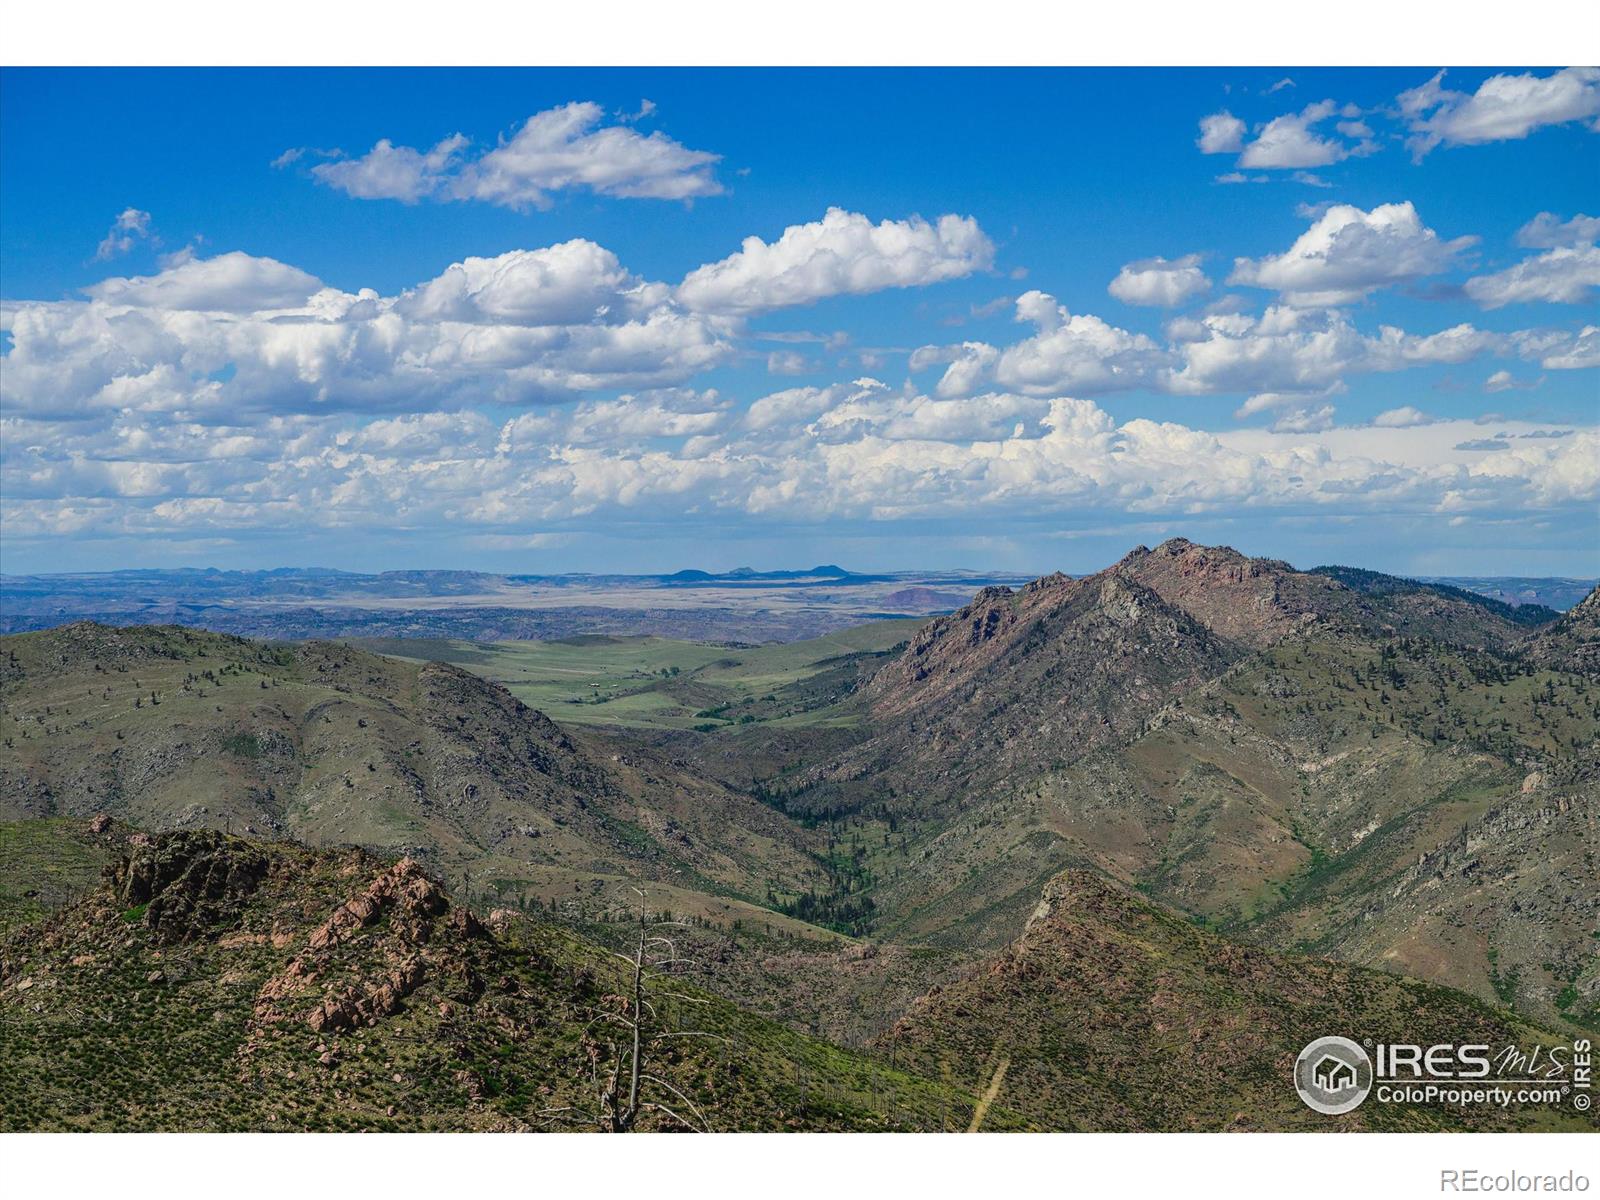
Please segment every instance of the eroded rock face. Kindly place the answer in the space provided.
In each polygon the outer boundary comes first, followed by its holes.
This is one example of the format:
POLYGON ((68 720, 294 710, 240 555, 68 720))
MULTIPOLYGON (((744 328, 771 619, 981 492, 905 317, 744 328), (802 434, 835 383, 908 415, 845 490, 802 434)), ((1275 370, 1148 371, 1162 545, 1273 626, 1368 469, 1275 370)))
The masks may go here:
POLYGON ((973 792, 1037 774, 1133 734, 1172 697, 1222 672, 1242 652, 1156 593, 1114 569, 1082 580, 1050 575, 1019 589, 986 588, 965 609, 925 624, 899 658, 885 665, 862 689, 880 732, 829 762, 794 776, 805 787, 847 787, 915 793, 932 805, 963 803, 973 792))
POLYGON ((1331 595, 1345 590, 1332 580, 1300 573, 1282 561, 1247 557, 1230 548, 1201 546, 1176 537, 1151 550, 1137 549, 1112 568, 1190 613, 1218 635, 1255 649, 1274 643, 1307 621, 1317 619, 1318 609, 1328 607, 1331 595))
POLYGON ((415 861, 407 856, 377 877, 364 892, 339 906, 329 918, 310 935, 308 942, 311 949, 320 950, 336 945, 356 930, 374 923, 386 911, 392 912, 396 921, 404 926, 402 932, 417 941, 426 941, 431 925, 431 919, 445 912, 449 905, 442 892, 423 872, 415 861))
POLYGON ((326 999, 308 1014, 306 1020, 311 1029, 318 1032, 352 1030, 362 1025, 370 1024, 395 1012, 403 999, 419 986, 425 975, 424 963, 418 957, 403 961, 381 975, 365 989, 355 986, 346 987, 326 999))
POLYGON ((107 869, 110 881, 121 900, 130 907, 145 906, 141 921, 165 941, 185 941, 201 935, 205 929, 227 920, 262 882, 268 871, 267 858, 254 847, 215 831, 198 831, 171 834, 161 838, 131 837, 129 856, 107 869))
POLYGON ((398 1011, 404 1000, 430 976, 448 980, 460 990, 474 991, 476 977, 463 945, 488 935, 468 910, 452 907, 440 887, 409 857, 377 872, 364 889, 342 903, 307 935, 304 945, 283 970, 266 981, 256 996, 253 1041, 290 1019, 301 1019, 315 1032, 338 1033, 370 1025, 398 1011), (307 1010, 302 1005, 320 989, 321 997, 307 1010))

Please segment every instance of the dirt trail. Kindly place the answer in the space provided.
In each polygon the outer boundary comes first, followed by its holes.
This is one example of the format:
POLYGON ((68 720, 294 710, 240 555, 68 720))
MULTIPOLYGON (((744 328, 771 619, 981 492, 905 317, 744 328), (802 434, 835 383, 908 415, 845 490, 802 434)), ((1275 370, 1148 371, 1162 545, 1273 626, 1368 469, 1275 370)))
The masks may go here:
POLYGON ((971 1123, 967 1132, 978 1132, 990 1106, 996 1098, 1002 1085, 1004 1077, 1009 1065, 1009 1056, 1002 1056, 999 1061, 986 1089, 976 1105, 971 1123))

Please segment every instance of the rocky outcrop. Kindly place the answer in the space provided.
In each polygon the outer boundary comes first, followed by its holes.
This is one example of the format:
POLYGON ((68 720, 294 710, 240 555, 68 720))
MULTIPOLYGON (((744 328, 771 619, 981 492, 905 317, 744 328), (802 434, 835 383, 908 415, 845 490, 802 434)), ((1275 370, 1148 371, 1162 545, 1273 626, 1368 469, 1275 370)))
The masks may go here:
POLYGON ((1050 575, 1019 589, 985 588, 966 609, 924 625, 901 657, 880 670, 862 692, 882 731, 874 738, 798 778, 825 787, 832 781, 885 781, 876 791, 913 791, 936 801, 967 794, 986 780, 1033 778, 1042 770, 1138 733, 1146 720, 1177 693, 1218 675, 1241 651, 1153 591, 1114 571, 1076 580, 1050 575))
POLYGON ((356 930, 374 923, 385 913, 390 913, 398 933, 412 941, 427 941, 433 919, 448 909, 448 903, 439 887, 425 875, 415 861, 407 856, 379 875, 363 893, 340 905, 329 918, 309 935, 308 944, 312 950, 322 950, 338 944, 356 930))
POLYGON ((1424 636, 1458 646, 1501 647, 1512 645, 1524 635, 1524 627, 1510 617, 1508 608, 1467 593, 1400 578, 1344 568, 1319 568, 1303 572, 1280 560, 1248 557, 1227 546, 1209 547, 1174 537, 1152 550, 1139 546, 1110 570, 1153 590, 1222 637, 1250 649, 1261 650, 1306 627, 1326 623, 1370 635, 1424 636))
POLYGON ((474 989, 475 972, 463 949, 466 942, 488 939, 483 927, 469 911, 452 907, 442 889, 409 857, 377 872, 364 889, 342 902, 307 935, 300 951, 259 989, 255 1003, 251 1049, 275 1027, 297 1017, 316 1032, 346 1032, 390 1017, 430 974, 438 973, 453 981, 458 991, 474 989), (320 990, 321 996, 307 1009, 302 1005, 320 990))
POLYGON ((1156 592, 1170 603, 1180 607, 1220 636, 1254 649, 1269 645, 1319 617, 1319 610, 1330 607, 1329 595, 1345 589, 1331 580, 1298 572, 1284 561, 1248 557, 1229 547, 1206 547, 1176 537, 1151 550, 1139 546, 1111 570, 1156 592))
POLYGON ((410 958, 385 971, 365 988, 349 986, 326 998, 307 1015, 306 1022, 313 1031, 346 1031, 375 1022, 395 1012, 403 999, 411 994, 424 979, 424 965, 420 958, 410 958))
POLYGON ((228 920, 265 877, 268 867, 267 857, 248 843, 214 831, 196 831, 151 838, 139 835, 130 838, 130 854, 107 869, 109 881, 123 904, 164 941, 185 941, 202 935, 207 929, 228 920))

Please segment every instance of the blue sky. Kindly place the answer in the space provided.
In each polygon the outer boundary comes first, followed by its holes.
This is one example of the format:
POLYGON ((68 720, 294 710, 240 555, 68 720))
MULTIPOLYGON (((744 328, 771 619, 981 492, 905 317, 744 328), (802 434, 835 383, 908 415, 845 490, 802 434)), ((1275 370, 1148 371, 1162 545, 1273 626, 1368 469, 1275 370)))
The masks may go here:
POLYGON ((1596 310, 1600 75, 1583 70, 1407 70, 597 71, 7 71, 0 75, 0 294, 5 302, 0 544, 7 572, 176 565, 628 570, 840 561, 859 568, 1092 569, 1138 543, 1180 534, 1303 562, 1342 561, 1419 573, 1599 573, 1600 310, 1596 310))

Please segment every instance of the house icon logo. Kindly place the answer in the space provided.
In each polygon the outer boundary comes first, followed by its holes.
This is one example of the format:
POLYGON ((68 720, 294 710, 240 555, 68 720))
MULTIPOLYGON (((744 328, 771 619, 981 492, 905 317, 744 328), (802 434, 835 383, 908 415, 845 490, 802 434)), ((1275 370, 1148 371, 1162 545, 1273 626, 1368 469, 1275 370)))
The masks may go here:
POLYGON ((1356 1072, 1354 1067, 1343 1059, 1328 1053, 1313 1068, 1312 1076, 1317 1085, 1331 1094, 1339 1094, 1350 1088, 1356 1087, 1356 1072))
POLYGON ((1307 1106, 1320 1113, 1337 1115, 1352 1111, 1364 1101, 1371 1088, 1373 1080, 1372 1064, 1365 1050, 1351 1039, 1335 1036, 1316 1039, 1303 1049, 1296 1060, 1294 1074, 1296 1090, 1307 1106))

